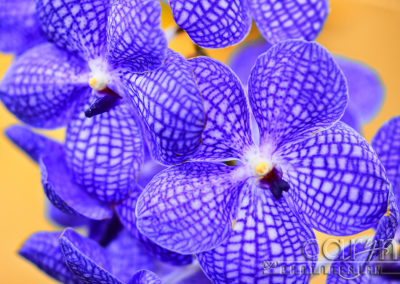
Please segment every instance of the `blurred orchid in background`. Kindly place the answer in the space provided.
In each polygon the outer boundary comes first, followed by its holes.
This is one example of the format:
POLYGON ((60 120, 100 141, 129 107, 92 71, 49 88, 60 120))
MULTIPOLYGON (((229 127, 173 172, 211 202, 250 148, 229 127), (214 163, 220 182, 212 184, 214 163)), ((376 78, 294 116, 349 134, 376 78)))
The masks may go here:
POLYGON ((36 45, 46 42, 47 40, 40 27, 39 21, 36 12, 35 4, 34 0, 0 0, 1 7, 0 12, 0 52, 5 53, 9 53, 18 55, 36 45))

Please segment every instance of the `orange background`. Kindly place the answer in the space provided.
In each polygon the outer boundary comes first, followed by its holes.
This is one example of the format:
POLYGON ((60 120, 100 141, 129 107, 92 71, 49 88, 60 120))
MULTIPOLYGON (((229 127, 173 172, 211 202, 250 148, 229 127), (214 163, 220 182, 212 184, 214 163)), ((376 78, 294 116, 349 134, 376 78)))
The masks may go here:
MULTIPOLYGON (((364 134, 369 141, 384 122, 392 117, 400 114, 400 0, 331 0, 331 12, 323 31, 317 40, 332 52, 362 61, 373 67, 379 72, 386 87, 386 98, 383 108, 376 118, 364 127, 364 134)), ((55 230, 44 217, 44 196, 40 181, 39 171, 36 165, 18 151, 1 134, 0 139, 0 188, 1 192, 0 221, 0 266, 2 283, 52 283, 54 282, 30 264, 17 256, 16 252, 22 243, 31 233, 41 230, 55 230)), ((186 55, 192 54, 191 42, 186 35, 181 35, 171 43, 171 48, 181 52, 186 55)), ((2 130, 7 126, 17 122, 0 104, 0 129, 2 130)), ((210 51, 210 55, 225 62, 234 47, 221 50, 210 51)), ((12 60, 10 56, 0 55, 0 76, 1 78, 12 60)), ((163 26, 167 27, 173 24, 169 9, 163 5, 163 26)), ((324 277, 316 277, 311 283, 324 283, 324 277)), ((62 131, 57 131, 54 135, 60 139, 63 135, 62 131)), ((328 238, 324 234, 316 233, 319 239, 328 238)), ((257 32, 253 30, 249 37, 257 37, 257 32)))

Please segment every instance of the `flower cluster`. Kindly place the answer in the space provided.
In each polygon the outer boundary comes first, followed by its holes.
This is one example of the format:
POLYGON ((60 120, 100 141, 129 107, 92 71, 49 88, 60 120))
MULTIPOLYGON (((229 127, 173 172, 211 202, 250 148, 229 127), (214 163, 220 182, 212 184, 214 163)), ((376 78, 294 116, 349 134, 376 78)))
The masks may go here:
POLYGON ((383 95, 377 77, 365 68, 341 58, 334 57, 320 44, 313 42, 323 25, 329 10, 327 0, 282 1, 252 0, 181 1, 170 0, 170 7, 178 25, 200 46, 218 48, 239 43, 249 31, 253 17, 260 32, 270 42, 254 49, 243 49, 229 67, 212 58, 204 56, 188 59, 168 48, 167 38, 160 26, 161 9, 158 0, 0 0, 10 7, 0 17, 0 50, 17 56, 0 84, 0 100, 24 125, 9 126, 5 134, 40 167, 43 189, 50 203, 47 213, 53 222, 64 228, 61 232, 37 232, 27 239, 18 253, 55 279, 67 283, 237 283, 295 282, 307 283, 318 259, 319 247, 302 245, 315 238, 313 229, 337 236, 352 235, 373 227, 378 223, 376 238, 392 239, 397 226, 398 212, 391 185, 397 186, 398 172, 394 172, 387 149, 379 144, 383 139, 379 133, 374 143, 379 156, 358 132, 343 122, 347 114, 357 129, 374 114, 376 103, 362 105, 360 77, 380 93, 377 103, 383 95), (66 127, 65 141, 60 142, 33 131, 30 127, 46 129, 66 127), (299 270, 308 267, 307 273, 283 273, 279 271, 286 263, 299 270), (276 262, 273 273, 266 273, 263 269, 264 262, 276 262), (79 235, 74 229, 65 227, 84 228, 88 236, 79 235))

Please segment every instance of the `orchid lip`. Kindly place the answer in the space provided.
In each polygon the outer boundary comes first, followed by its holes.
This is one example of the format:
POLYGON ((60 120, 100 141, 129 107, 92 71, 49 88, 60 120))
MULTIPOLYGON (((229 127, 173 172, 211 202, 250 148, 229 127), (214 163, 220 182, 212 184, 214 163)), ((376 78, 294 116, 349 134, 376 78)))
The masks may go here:
POLYGON ((89 118, 94 116, 99 115, 108 111, 116 105, 120 99, 120 97, 116 95, 109 94, 105 94, 105 95, 99 98, 93 102, 87 110, 85 110, 85 116, 89 118))
POLYGON ((269 190, 271 190, 272 194, 278 201, 281 197, 282 199, 283 192, 287 192, 290 188, 288 183, 282 178, 282 174, 281 170, 274 166, 268 174, 263 176, 260 180, 260 184, 262 187, 267 186, 269 190))

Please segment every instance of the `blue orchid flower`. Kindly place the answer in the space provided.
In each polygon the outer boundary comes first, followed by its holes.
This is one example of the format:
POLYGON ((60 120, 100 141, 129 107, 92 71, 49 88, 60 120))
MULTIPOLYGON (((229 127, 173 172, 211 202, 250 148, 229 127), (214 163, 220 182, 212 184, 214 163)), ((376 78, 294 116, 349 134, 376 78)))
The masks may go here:
POLYGON ((364 139, 353 129, 338 121, 344 113, 348 98, 345 78, 331 55, 320 44, 301 41, 287 41, 276 45, 259 57, 251 73, 249 84, 248 103, 239 79, 229 68, 213 59, 202 57, 191 60, 198 85, 203 95, 208 124, 203 134, 203 142, 195 157, 189 162, 167 168, 153 178, 138 199, 136 208, 137 226, 142 233, 161 246, 183 254, 196 254, 202 268, 214 283, 248 282, 261 281, 280 282, 292 280, 307 282, 310 275, 263 274, 262 261, 277 261, 280 268, 286 260, 296 266, 307 263, 309 268, 315 265, 318 248, 310 245, 306 249, 309 260, 303 252, 302 244, 315 237, 312 228, 331 235, 351 235, 372 227, 386 212, 390 184, 385 175, 385 170, 372 149, 364 139), (237 160, 237 166, 228 166, 221 162, 237 160), (252 114, 256 123, 251 123, 252 114))
MULTIPOLYGON (((124 111, 117 107, 106 113, 90 118, 86 118, 81 111, 77 119, 80 124, 80 135, 87 135, 91 130, 90 139, 83 139, 70 148, 67 146, 71 138, 67 133, 65 145, 34 132, 23 126, 10 126, 6 131, 7 136, 32 159, 40 164, 43 187, 46 195, 52 204, 63 213, 86 221, 87 226, 94 225, 92 238, 100 240, 110 226, 102 220, 109 219, 113 220, 115 213, 122 212, 127 219, 131 216, 124 211, 126 202, 134 202, 142 190, 139 185, 135 186, 137 177, 134 166, 138 163, 134 154, 137 148, 133 142, 135 135, 130 135, 131 131, 139 130, 129 123, 129 117, 116 117, 124 111), (81 153, 91 153, 90 148, 95 146, 96 159, 92 159, 81 161, 82 157, 81 153), (68 152, 73 162, 78 158, 78 163, 68 164, 68 152), (111 120, 118 121, 116 127, 111 126, 111 120), (114 155, 115 149, 119 150, 118 155, 114 155), (109 139, 111 143, 105 143, 105 138, 109 139), (79 176, 84 178, 80 184, 79 176), (79 175, 82 168, 85 172, 79 175), (97 159, 101 159, 101 163, 97 163, 97 159), (99 225, 94 221, 103 222, 99 225), (136 175, 129 179, 132 173, 136 175)), ((189 255, 180 255, 160 247, 136 231, 136 227, 130 224, 129 230, 155 258, 176 265, 183 265, 191 263, 194 259, 189 255)), ((61 221, 68 221, 64 217, 61 221)))
POLYGON ((126 232, 122 231, 114 241, 104 248, 94 241, 86 237, 81 236, 71 229, 67 229, 62 232, 39 232, 32 235, 25 242, 19 251, 20 255, 35 265, 44 272, 55 279, 64 283, 128 283, 132 284, 151 283, 162 283, 157 275, 150 271, 154 269, 154 262, 143 250, 139 244, 134 241, 126 232))
POLYGON ((62 232, 37 232, 30 236, 25 242, 19 251, 20 255, 35 265, 44 272, 55 279, 64 283, 127 283, 131 284, 156 283, 170 283, 170 279, 176 284, 187 284, 191 283, 206 284, 210 283, 196 264, 177 268, 164 265, 154 260, 141 245, 125 231, 121 231, 107 246, 101 246, 91 239, 80 235, 68 227, 62 232))
MULTIPOLYGON (((384 86, 377 71, 361 62, 350 59, 340 56, 334 56, 335 61, 343 72, 346 78, 349 92, 349 99, 348 106, 341 119, 345 123, 361 133, 363 125, 373 119, 381 108, 384 100, 384 86)), ((236 50, 234 54, 231 56, 229 65, 238 76, 244 85, 247 86, 249 75, 252 67, 256 61, 258 56, 269 49, 272 46, 263 40, 259 40, 251 42, 236 50)))
POLYGON ((47 40, 41 29, 36 13, 35 4, 33 0, 1 0, 0 3, 1 8, 0 13, 0 52, 5 53, 20 54, 26 50, 47 40))
POLYGON ((186 31, 192 40, 201 47, 210 48, 221 48, 241 42, 247 35, 251 27, 252 18, 254 20, 260 32, 267 41, 273 44, 288 39, 297 39, 314 40, 321 30, 329 12, 329 5, 328 0, 306 0, 302 1, 292 0, 277 1, 273 0, 207 0, 203 1, 189 0, 169 0, 174 18, 177 24, 186 31))
POLYGON ((180 55, 167 49, 167 41, 160 25, 160 4, 157 0, 135 1, 122 0, 118 1, 97 0, 88 2, 82 0, 54 1, 36 0, 36 10, 43 30, 51 42, 34 47, 23 54, 11 65, 0 86, 0 97, 7 108, 23 122, 35 127, 46 128, 65 126, 87 100, 91 100, 92 106, 86 110, 86 115, 90 117, 106 111, 115 106, 122 98, 125 103, 134 105, 131 112, 138 115, 144 125, 154 153, 164 163, 174 163, 182 161, 197 149, 204 126, 204 113, 200 94, 197 88, 188 62, 180 55), (96 100, 91 97, 89 93, 95 93, 96 100))

